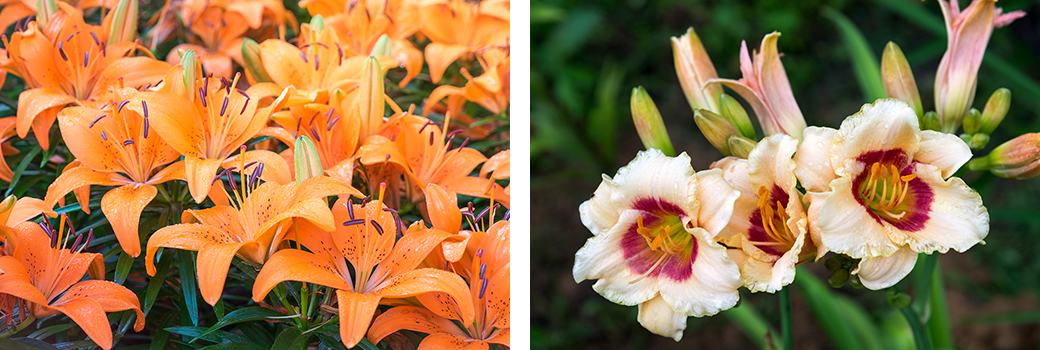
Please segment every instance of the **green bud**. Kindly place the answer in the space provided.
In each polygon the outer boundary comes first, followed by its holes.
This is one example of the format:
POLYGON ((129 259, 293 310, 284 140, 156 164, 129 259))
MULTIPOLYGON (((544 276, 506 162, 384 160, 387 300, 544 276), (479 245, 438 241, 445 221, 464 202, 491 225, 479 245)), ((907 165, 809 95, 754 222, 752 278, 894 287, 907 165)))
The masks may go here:
POLYGON ((906 308, 910 306, 911 300, 910 296, 904 293, 892 291, 891 290, 886 292, 886 296, 889 304, 898 309, 902 309, 906 308))
POLYGON ((928 130, 939 131, 941 127, 941 120, 938 115, 934 110, 929 112, 925 113, 921 121, 921 126, 920 124, 922 130, 928 130))
POLYGON ((978 132, 981 120, 982 113, 973 107, 965 116, 963 123, 963 128, 965 133, 970 135, 978 132))
POLYGON ((299 184, 306 179, 323 175, 323 168, 318 151, 313 143, 307 136, 304 135, 297 138, 295 142, 294 153, 294 163, 295 167, 296 183, 299 184))
POLYGON ((257 42, 250 38, 244 38, 241 50, 242 56, 244 63, 244 67, 249 74, 258 82, 273 82, 263 66, 261 52, 257 42))
POLYGON ((996 147, 988 156, 971 160, 968 164, 969 170, 980 171, 988 170, 998 176, 1006 178, 1025 179, 1040 177, 1040 133, 1030 133, 1019 136, 996 147))
POLYGON ((392 46, 389 37, 384 33, 378 40, 374 46, 372 50, 371 55, 375 56, 376 55, 391 56, 392 53, 391 48, 392 46))
POLYGON ((890 41, 886 46, 884 50, 881 62, 881 73, 885 90, 888 97, 899 99, 904 101, 910 105, 919 117, 923 115, 922 103, 915 80, 909 65, 904 55, 899 46, 890 41))
POLYGON ((757 146, 757 142, 741 136, 732 136, 727 139, 727 143, 730 149, 731 154, 730 155, 744 159, 748 158, 751 151, 757 146))
POLYGON ((196 68, 198 64, 195 52, 192 50, 188 50, 182 53, 180 64, 183 69, 182 71, 184 87, 190 100, 193 102, 197 94, 195 94, 197 77, 197 70, 196 68))
POLYGON ((971 145, 973 135, 966 134, 962 134, 958 136, 961 140, 970 146, 970 143, 971 145))
POLYGON ((382 125, 385 111, 385 103, 384 96, 385 92, 384 83, 384 73, 380 66, 379 62, 374 56, 369 56, 366 60, 363 67, 363 76, 359 88, 359 94, 357 106, 361 120, 362 130, 363 132, 362 137, 368 136, 376 133, 382 125))
POLYGON ((735 125, 741 134, 748 139, 757 140, 757 136, 746 111, 736 99, 726 94, 722 94, 719 98, 719 103, 720 113, 728 120, 735 125))
POLYGON ((978 150, 984 149, 990 140, 990 136, 986 134, 980 133, 976 133, 978 134, 973 135, 970 142, 968 143, 970 148, 978 150))
POLYGON ((828 276, 827 281, 828 285, 834 288, 840 288, 844 286, 849 281, 850 275, 848 270, 840 269, 835 271, 828 276))
POLYGON ((37 0, 36 4, 37 6, 37 17, 36 19, 41 29, 46 27, 52 17, 60 11, 56 3, 56 0, 37 0))
POLYGON ((323 17, 320 15, 316 15, 311 19, 310 23, 311 29, 315 31, 315 33, 320 33, 323 31, 325 23, 323 17))
POLYGON ((696 124, 702 133, 714 147, 728 157, 731 153, 728 143, 728 139, 732 136, 739 136, 739 132, 733 124, 725 118, 707 109, 697 109, 694 118, 696 124))
POLYGON ((845 262, 838 258, 840 255, 835 255, 830 258, 826 259, 824 265, 827 270, 832 271, 836 271, 844 267, 845 262))
POLYGON ((1000 88, 993 93, 987 103, 982 114, 979 132, 986 134, 992 134, 1004 118, 1009 110, 1011 99, 1011 93, 1009 89, 1005 88, 1000 88))
POLYGON ((673 146, 669 137, 661 115, 655 104, 644 88, 641 86, 633 89, 632 91, 630 104, 633 120, 640 138, 647 149, 655 148, 661 150, 666 156, 675 156, 675 152, 673 146))
POLYGON ((863 289, 864 287, 862 284, 860 277, 857 275, 852 275, 849 280, 849 285, 856 289, 863 289))
POLYGON ((116 7, 109 14, 110 18, 107 41, 110 44, 121 42, 129 42, 134 41, 137 31, 139 12, 138 0, 120 0, 116 7))

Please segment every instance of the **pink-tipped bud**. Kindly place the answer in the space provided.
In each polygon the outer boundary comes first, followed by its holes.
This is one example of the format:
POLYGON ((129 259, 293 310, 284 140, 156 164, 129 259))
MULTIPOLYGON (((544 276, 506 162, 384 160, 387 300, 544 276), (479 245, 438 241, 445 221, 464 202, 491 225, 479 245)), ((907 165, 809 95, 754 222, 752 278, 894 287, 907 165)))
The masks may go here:
POLYGON ((976 171, 988 170, 998 176, 1006 178, 1025 179, 1040 177, 1040 133, 1028 133, 1015 138, 997 147, 986 157, 972 160, 968 164, 969 169, 976 171))
POLYGON ((655 104, 644 88, 641 86, 633 89, 631 97, 631 108, 633 120, 641 140, 647 149, 655 148, 660 150, 666 155, 671 156, 675 155, 673 146, 669 137, 661 115, 655 104))
POLYGON ((729 138, 735 136, 740 136, 738 129, 729 121, 725 118, 711 111, 704 109, 697 109, 694 118, 696 124, 703 134, 714 147, 727 156, 732 155, 728 142, 729 138))
POLYGON ((923 115, 923 108, 919 92, 911 69, 902 51, 898 45, 890 41, 884 49, 881 64, 881 71, 885 90, 888 97, 899 99, 909 104, 914 110, 920 119, 923 115))
POLYGON ((690 27, 684 36, 671 38, 675 67, 681 86, 692 109, 707 109, 713 111, 718 111, 717 101, 723 92, 720 86, 713 84, 705 87, 707 80, 719 78, 715 68, 695 31, 690 27))

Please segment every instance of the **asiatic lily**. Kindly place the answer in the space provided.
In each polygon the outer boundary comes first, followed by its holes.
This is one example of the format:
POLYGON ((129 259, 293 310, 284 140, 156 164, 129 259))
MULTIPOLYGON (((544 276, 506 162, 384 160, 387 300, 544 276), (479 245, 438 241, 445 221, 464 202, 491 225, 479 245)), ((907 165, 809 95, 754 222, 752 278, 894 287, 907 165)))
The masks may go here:
POLYGON ((284 281, 297 281, 317 284, 335 288, 342 341, 348 347, 353 347, 365 336, 378 305, 392 299, 408 298, 431 292, 444 292, 459 306, 459 313, 464 324, 471 324, 475 318, 472 300, 465 282, 457 274, 434 268, 417 268, 430 251, 450 234, 434 229, 405 235, 399 240, 402 223, 381 200, 374 200, 362 205, 353 203, 342 196, 333 206, 334 228, 315 227, 297 235, 300 243, 311 251, 284 249, 275 253, 259 273, 254 283, 253 300, 260 302, 278 284, 284 281))
POLYGON ((740 193, 725 181, 722 170, 715 169, 695 173, 685 152, 677 157, 667 157, 660 150, 651 149, 639 153, 633 161, 620 169, 613 179, 606 175, 590 200, 579 207, 582 223, 594 234, 576 254, 573 274, 575 281, 598 280, 592 288, 612 302, 624 305, 639 305, 639 322, 653 333, 680 340, 688 317, 711 315, 734 306, 739 298, 737 290, 742 284, 738 267, 716 241, 716 237, 729 221, 740 193))
MULTIPOLYGON (((4 0, 0 2, 1 11, 0 9, 0 28, 6 29, 12 24, 20 20, 37 14, 37 1, 33 0, 4 0)), ((118 0, 71 0, 66 2, 73 7, 80 10, 96 7, 102 7, 110 9, 115 6, 118 0)))
POLYGON ((395 307, 379 315, 373 322, 367 338, 375 344, 390 334, 405 329, 430 334, 418 345, 422 348, 488 349, 491 343, 509 346, 510 328, 509 318, 510 304, 509 278, 510 274, 509 251, 509 221, 500 221, 491 226, 481 243, 466 277, 470 287, 470 295, 476 308, 474 323, 464 323, 465 327, 459 327, 455 321, 462 323, 461 311, 458 305, 442 294, 434 293, 421 295, 417 298, 428 308, 413 306, 401 306, 395 307))
MULTIPOLYGON (((58 2, 59 10, 44 28, 36 22, 29 22, 23 30, 15 32, 5 44, 10 59, 4 69, 25 80, 27 89, 20 94, 17 117, 17 134, 24 138, 32 128, 41 147, 45 150, 49 148, 49 133, 59 110, 69 104, 96 108, 110 101, 112 97, 109 92, 111 87, 139 87, 157 83, 169 68, 168 64, 150 57, 132 57, 139 46, 131 41, 109 42, 108 28, 86 24, 79 11, 62 2, 58 2)), ((111 22, 112 11, 106 18, 105 23, 111 22)))
MULTIPOLYGON (((442 85, 433 90, 428 100, 427 105, 435 104, 445 97, 453 95, 461 95, 470 101, 478 104, 488 110, 493 115, 500 115, 508 108, 509 98, 509 84, 510 62, 508 51, 502 50, 488 50, 479 55, 479 61, 485 72, 474 79, 464 67, 460 73, 469 80, 465 86, 461 88, 448 85, 442 85)), ((428 111, 429 107, 423 110, 428 111)))
POLYGON ((275 113, 272 118, 282 129, 278 138, 287 144, 292 144, 296 137, 307 136, 315 145, 325 174, 346 183, 352 182, 357 151, 360 141, 360 121, 355 113, 323 104, 307 104, 307 105, 291 107, 287 110, 275 113))
POLYGON ((996 0, 973 0, 971 4, 962 11, 956 1, 948 2, 944 0, 938 0, 945 20, 948 38, 948 46, 936 73, 935 90, 936 111, 940 117, 943 132, 952 133, 956 132, 966 114, 971 108, 976 90, 977 76, 990 37, 994 28, 1004 26, 1025 15, 1024 11, 1015 11, 1001 15, 1002 10, 995 6, 996 0))
POLYGON ((989 216, 980 196, 960 179, 952 176, 971 156, 970 148, 959 138, 950 134, 920 129, 916 113, 902 100, 884 99, 867 105, 844 121, 839 129, 812 127, 806 129, 805 137, 794 158, 798 166, 795 172, 810 198, 808 214, 811 229, 826 249, 861 260, 855 271, 866 288, 879 289, 894 285, 911 271, 919 253, 944 253, 951 249, 962 252, 983 241, 989 230, 989 216))
POLYGON ((0 256, 9 255, 13 254, 15 246, 17 242, 17 234, 13 229, 16 225, 27 221, 39 215, 44 214, 54 217, 55 213, 46 205, 44 201, 30 197, 16 198, 13 194, 0 201, 0 244, 0 256))
POLYGON ((329 5, 341 4, 335 13, 325 14, 328 16, 327 27, 334 29, 344 44, 344 49, 352 51, 348 56, 370 55, 382 36, 386 35, 391 47, 391 57, 401 64, 407 71, 407 75, 398 85, 403 87, 420 73, 423 65, 423 55, 407 38, 417 32, 422 23, 418 17, 418 5, 416 1, 395 0, 391 1, 367 0, 353 0, 348 2, 303 0, 300 5, 315 5, 307 9, 313 14, 311 8, 316 7, 316 11, 332 12, 323 8, 329 5))
POLYGON ((751 152, 747 160, 728 156, 712 166, 723 169, 726 181, 741 192, 734 206, 734 211, 729 223, 720 233, 719 240, 728 246, 730 256, 739 265, 744 283, 752 292, 775 292, 794 281, 796 265, 817 257, 816 243, 808 238, 807 215, 802 202, 802 193, 796 188, 797 182, 794 171, 796 165, 792 158, 798 146, 798 141, 784 134, 776 134, 763 139, 751 152))
MULTIPOLYGON (((197 73, 186 89, 182 66, 176 66, 167 73, 165 82, 160 91, 147 91, 139 94, 139 99, 146 103, 151 112, 150 123, 156 133, 174 149, 185 157, 184 170, 190 193, 197 203, 201 203, 207 196, 219 167, 229 168, 240 164, 238 157, 242 157, 245 164, 257 160, 265 165, 264 180, 287 184, 293 179, 288 166, 279 155, 267 150, 243 151, 241 155, 232 157, 234 152, 240 150, 247 141, 255 136, 265 127, 273 112, 281 109, 284 101, 285 91, 269 105, 261 105, 274 91, 256 86, 244 91, 236 88, 240 75, 236 74, 235 79, 218 81, 197 73)), ((145 107, 140 103, 130 103, 127 108, 135 109, 145 107)))
POLYGON ((806 128, 806 123, 792 92, 789 81, 780 59, 780 55, 777 48, 777 42, 780 36, 780 32, 774 32, 765 36, 761 44, 760 50, 754 54, 754 61, 748 51, 746 43, 742 41, 740 56, 740 68, 743 76, 740 80, 724 79, 709 79, 705 85, 722 84, 734 90, 751 105, 766 136, 778 133, 785 133, 797 139, 802 139, 802 130, 806 128))
MULTIPOLYGON (((426 0, 421 3, 419 12, 423 25, 421 32, 433 41, 425 47, 425 57, 428 63, 432 82, 437 83, 449 65, 458 59, 490 47, 507 47, 509 43, 509 19, 500 17, 501 6, 484 6, 480 3, 472 3, 462 0, 426 0)), ((508 1, 504 5, 508 14, 508 1)))
POLYGON ((15 117, 7 117, 5 118, 0 118, 0 180, 11 182, 13 179, 13 172, 6 161, 6 156, 16 154, 20 151, 6 142, 16 134, 16 130, 15 130, 17 118, 15 117))
POLYGON ((88 337, 104 349, 112 349, 113 337, 105 312, 134 310, 137 316, 134 328, 137 332, 143 329, 145 321, 137 296, 127 288, 112 282, 103 280, 105 271, 101 254, 82 252, 89 242, 93 231, 85 238, 82 233, 72 240, 73 233, 64 234, 64 216, 58 230, 53 230, 48 221, 43 224, 25 222, 17 225, 14 229, 17 233, 17 243, 13 255, 0 257, 0 290, 24 301, 22 305, 33 318, 42 318, 60 313, 64 314, 81 327, 88 337), (82 280, 87 271, 93 279, 82 280), (71 244, 71 248, 62 248, 71 244))
POLYGON ((249 27, 249 23, 241 13, 216 6, 207 6, 188 24, 188 30, 195 35, 189 36, 189 42, 176 46, 166 58, 171 65, 180 62, 183 54, 190 51, 195 52, 201 59, 201 63, 206 72, 218 78, 231 78, 234 72, 233 61, 242 64, 241 47, 244 36, 249 27))
MULTIPOLYGON (((115 91, 116 100, 102 109, 83 107, 69 107, 58 113, 59 127, 64 135, 77 135, 65 138, 65 143, 81 165, 64 171, 49 187, 46 202, 52 207, 69 192, 86 185, 118 186, 106 192, 102 198, 101 207, 124 251, 135 258, 142 251, 138 230, 141 213, 157 194, 156 185, 172 180, 184 178, 184 163, 168 164, 177 160, 181 155, 165 142, 152 128, 150 121, 165 110, 153 108, 150 113, 147 103, 136 90, 126 88, 115 91)), ((181 116, 169 116, 165 118, 178 118, 181 116)))
POLYGON ((146 253, 146 268, 150 276, 155 274, 154 256, 160 247, 199 251, 197 259, 199 286, 203 299, 213 306, 221 296, 227 274, 234 256, 238 256, 248 263, 263 265, 278 249, 280 243, 294 226, 294 222, 309 222, 321 229, 330 231, 334 229, 333 217, 324 198, 335 195, 362 195, 357 190, 342 182, 326 177, 312 177, 297 184, 293 182, 283 185, 272 183, 257 184, 264 167, 256 165, 251 176, 244 176, 240 184, 234 185, 233 179, 228 182, 235 190, 231 197, 231 205, 218 205, 211 208, 186 211, 182 216, 182 224, 167 226, 154 233, 148 242, 146 253))

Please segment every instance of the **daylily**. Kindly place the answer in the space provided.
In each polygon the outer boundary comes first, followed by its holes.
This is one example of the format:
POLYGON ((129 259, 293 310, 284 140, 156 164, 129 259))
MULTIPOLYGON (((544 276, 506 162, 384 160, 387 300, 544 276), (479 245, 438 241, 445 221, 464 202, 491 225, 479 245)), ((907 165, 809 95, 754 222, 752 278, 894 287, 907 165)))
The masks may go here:
POLYGON ((199 286, 202 296, 207 303, 214 305, 220 297, 231 262, 236 255, 251 264, 262 265, 277 251, 281 242, 297 222, 309 222, 321 229, 330 231, 334 229, 333 217, 324 198, 334 195, 351 195, 358 196, 362 194, 345 183, 326 177, 315 177, 305 180, 298 185, 294 182, 283 185, 268 183, 257 185, 263 166, 257 164, 252 176, 243 176, 240 184, 235 186, 231 179, 228 184, 237 189, 231 197, 232 205, 218 205, 211 208, 186 211, 182 216, 182 224, 167 226, 154 233, 148 242, 146 253, 146 267, 149 275, 155 275, 154 256, 159 247, 198 251, 197 259, 199 286))
MULTIPOLYGON (((138 87, 156 83, 169 68, 168 64, 149 57, 130 57, 139 47, 133 42, 108 42, 108 28, 85 23, 79 11, 62 2, 57 2, 61 11, 52 17, 45 28, 34 22, 28 23, 23 31, 15 31, 9 42, 5 42, 9 62, 2 68, 25 80, 27 89, 19 95, 17 130, 19 137, 25 138, 31 127, 42 149, 49 149, 49 132, 59 110, 69 104, 96 108, 110 101, 112 96, 109 92, 111 87, 138 87)), ((108 23, 114 11, 108 15, 103 23, 108 23)))
POLYGON ((399 240, 395 239, 402 233, 400 220, 378 199, 362 205, 352 203, 342 196, 333 206, 334 229, 301 225, 306 231, 298 234, 299 242, 310 250, 286 249, 276 252, 260 271, 254 283, 253 300, 259 302, 278 284, 284 281, 296 281, 319 284, 336 289, 342 341, 348 347, 353 347, 365 336, 378 305, 390 299, 408 298, 431 292, 444 292, 459 305, 460 317, 464 324, 472 324, 474 319, 473 303, 465 283, 459 276, 447 271, 431 268, 417 268, 430 251, 450 234, 437 230, 429 230, 405 235, 399 240))
POLYGON ((720 233, 719 240, 730 247, 729 254, 738 265, 745 285, 753 292, 765 291, 773 293, 794 281, 796 264, 816 258, 818 253, 815 242, 807 239, 807 215, 802 203, 802 194, 796 189, 797 181, 794 173, 795 163, 792 159, 799 142, 783 133, 764 138, 751 152, 748 159, 728 157, 712 165, 724 170, 724 176, 728 183, 740 191, 740 196, 735 203, 734 211, 729 223, 720 233))
POLYGON ((510 328, 509 324, 510 304, 509 278, 510 274, 509 253, 509 221, 499 221, 490 228, 486 236, 481 242, 476 256, 466 277, 470 287, 470 295, 476 308, 476 317, 473 323, 464 323, 465 327, 459 327, 456 322, 463 322, 462 311, 457 304, 438 292, 421 295, 417 298, 430 308, 411 306, 400 306, 392 308, 378 316, 373 322, 367 338, 373 343, 377 343, 388 335, 403 329, 430 334, 419 344, 419 348, 456 349, 488 349, 491 343, 509 346, 510 328))
POLYGON ((244 35, 249 28, 249 23, 241 13, 216 6, 207 6, 188 25, 189 31, 194 35, 188 36, 189 42, 176 46, 167 57, 167 61, 171 64, 177 64, 185 52, 194 51, 201 59, 201 63, 206 72, 217 78, 231 78, 234 71, 233 66, 233 60, 242 64, 241 48, 244 35))
MULTIPOLYGON (((481 65, 484 70, 483 74, 474 79, 464 67, 460 73, 470 81, 462 88, 447 85, 442 85, 433 90, 427 102, 427 106, 433 105, 448 96, 459 95, 482 106, 494 115, 500 115, 508 108, 509 98, 509 84, 510 60, 508 51, 495 49, 486 51, 480 54, 479 59, 481 65)), ((429 107, 424 110, 424 114, 428 113, 429 107)))
POLYGON ((975 159, 968 163, 969 168, 974 171, 990 171, 996 175, 1004 178, 1025 179, 1040 177, 1040 133, 1027 133, 1008 141, 993 149, 990 154, 985 157, 975 159))
POLYGON ((76 135, 65 139, 65 143, 81 165, 64 171, 48 188, 46 202, 52 206, 69 192, 86 185, 119 186, 106 192, 102 198, 101 207, 124 251, 134 257, 139 256, 141 249, 138 228, 141 213, 157 194, 156 185, 172 180, 185 178, 183 163, 166 166, 179 158, 180 154, 166 143, 151 127, 149 120, 166 111, 153 109, 149 115, 147 103, 140 98, 140 93, 132 89, 127 88, 114 91, 116 100, 103 109, 83 107, 70 107, 62 110, 58 115, 59 125, 63 135, 76 135))
POLYGON ((885 99, 864 106, 861 111, 847 118, 838 130, 814 127, 806 128, 805 138, 794 158, 798 166, 795 172, 810 198, 809 217, 810 229, 826 249, 861 260, 853 274, 858 274, 863 285, 871 289, 881 289, 895 284, 912 270, 918 253, 946 252, 952 248, 960 253, 983 241, 988 232, 989 218, 980 196, 957 177, 950 177, 972 156, 968 146, 955 135, 920 129, 916 113, 903 100, 885 99))
POLYGON ((739 298, 737 290, 741 285, 740 272, 723 247, 716 242, 716 237, 729 221, 740 193, 725 181, 721 170, 716 169, 694 173, 686 152, 676 157, 666 157, 660 150, 652 149, 640 153, 612 179, 606 175, 590 200, 579 207, 582 223, 594 234, 576 254, 573 275, 576 282, 592 279, 598 280, 592 288, 612 302, 624 305, 639 305, 639 322, 653 333, 680 340, 686 325, 686 317, 712 315, 734 306, 739 298))
POLYGON ((24 301, 23 305, 35 319, 62 313, 68 316, 83 329, 87 336, 104 349, 112 349, 112 333, 105 313, 134 309, 137 315, 134 330, 141 331, 146 323, 136 294, 123 286, 104 280, 104 267, 101 254, 82 252, 90 240, 91 232, 81 245, 82 234, 72 241, 72 233, 64 234, 64 216, 58 230, 53 230, 48 221, 44 225, 26 222, 17 225, 14 229, 17 233, 17 243, 12 256, 0 256, 0 290, 24 301), (81 280, 88 271, 93 279, 81 280), (71 242, 71 248, 62 248, 71 242))
POLYGON ((952 133, 956 132, 964 117, 971 107, 976 90, 978 70, 981 64, 990 37, 994 27, 1002 27, 1025 15, 1023 11, 1015 11, 1001 15, 1002 9, 995 7, 996 0, 975 0, 961 12, 957 1, 950 2, 939 0, 946 25, 948 37, 948 48, 941 61, 936 74, 935 89, 936 110, 940 118, 943 132, 952 133))
MULTIPOLYGON (((373 50, 382 36, 386 35, 391 44, 391 56, 406 68, 408 74, 398 85, 403 87, 420 73, 423 65, 422 53, 407 38, 418 31, 422 23, 418 17, 418 2, 401 0, 390 1, 380 0, 352 0, 344 3, 334 11, 340 15, 328 14, 327 27, 332 28, 345 45, 343 49, 353 51, 347 56, 366 55, 374 54, 373 50)), ((322 7, 335 4, 340 1, 316 1, 302 0, 301 6, 305 3, 322 7)), ((326 12, 327 10, 318 9, 317 11, 326 12)))
POLYGON ((778 133, 785 133, 797 139, 802 139, 802 130, 806 128, 806 123, 792 92, 788 78, 780 60, 780 55, 777 49, 777 42, 780 36, 780 32, 774 32, 765 36, 761 44, 760 50, 756 52, 753 61, 748 51, 746 42, 742 40, 740 56, 740 68, 743 76, 740 80, 724 79, 709 79, 706 84, 707 88, 717 83, 722 84, 734 90, 751 105, 766 136, 778 133))
MULTIPOLYGON (((151 112, 150 123, 156 133, 172 147, 185 157, 185 175, 191 195, 198 204, 206 198, 218 168, 236 166, 239 162, 232 154, 263 129, 273 112, 281 109, 284 102, 285 91, 269 105, 260 106, 266 98, 271 97, 272 90, 254 86, 245 91, 235 88, 239 79, 238 73, 232 81, 203 78, 196 65, 196 78, 188 82, 193 86, 185 87, 182 66, 176 66, 168 72, 160 91, 148 91, 140 93, 138 99, 146 103, 151 112)), ((240 154, 245 162, 259 161, 265 165, 264 180, 285 183, 291 182, 292 177, 288 166, 280 156, 268 150, 253 150, 240 154)), ((131 103, 127 107, 143 113, 143 103, 131 103)))
MULTIPOLYGON (((419 10, 423 25, 421 32, 433 41, 425 47, 425 57, 428 63, 432 82, 437 83, 448 66, 458 59, 491 47, 509 47, 509 20, 500 16, 501 6, 484 6, 480 3, 470 3, 464 0, 426 0, 421 3, 419 10)), ((505 8, 508 14, 508 2, 504 2, 505 8)))
POLYGON ((718 78, 717 72, 697 34, 691 26, 686 33, 680 37, 671 37, 675 68, 681 86, 692 109, 707 109, 716 113, 720 112, 718 105, 720 97, 723 93, 721 87, 712 84, 705 86, 709 80, 718 78))

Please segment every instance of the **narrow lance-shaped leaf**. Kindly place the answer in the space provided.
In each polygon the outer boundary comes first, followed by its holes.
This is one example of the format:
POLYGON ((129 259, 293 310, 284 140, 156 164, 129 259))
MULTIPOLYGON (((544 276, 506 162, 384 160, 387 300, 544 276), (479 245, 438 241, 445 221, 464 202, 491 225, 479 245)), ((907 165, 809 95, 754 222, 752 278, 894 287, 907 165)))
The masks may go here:
POLYGON ((866 40, 861 33, 849 19, 839 12, 829 7, 823 10, 824 16, 831 20, 837 27, 847 48, 856 78, 866 99, 870 101, 885 97, 885 91, 879 71, 879 67, 874 54, 866 40))

